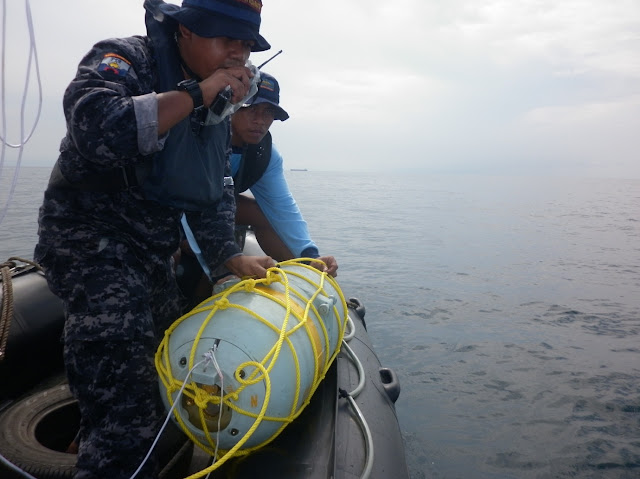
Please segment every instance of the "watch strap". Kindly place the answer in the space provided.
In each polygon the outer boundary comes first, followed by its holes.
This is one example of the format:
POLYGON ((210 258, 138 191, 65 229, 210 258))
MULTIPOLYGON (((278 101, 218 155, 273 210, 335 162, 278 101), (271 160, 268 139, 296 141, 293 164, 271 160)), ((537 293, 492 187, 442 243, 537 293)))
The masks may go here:
POLYGON ((197 81, 193 79, 189 79, 181 81, 176 85, 178 90, 186 91, 191 96, 194 106, 194 110, 198 110, 204 106, 203 97, 201 89, 197 81))

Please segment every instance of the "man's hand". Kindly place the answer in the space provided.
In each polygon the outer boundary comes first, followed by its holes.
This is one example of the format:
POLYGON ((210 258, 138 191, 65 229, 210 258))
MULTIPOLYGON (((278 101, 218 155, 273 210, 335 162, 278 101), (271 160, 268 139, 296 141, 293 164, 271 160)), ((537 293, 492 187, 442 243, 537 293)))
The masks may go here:
POLYGON ((231 99, 231 103, 236 103, 240 101, 245 97, 249 90, 251 82, 251 78, 254 76, 250 69, 244 66, 232 67, 219 69, 199 84, 203 95, 203 99, 205 106, 209 107, 214 100, 217 94, 222 91, 228 86, 232 89, 233 95, 231 99))
MULTIPOLYGON (((231 103, 236 103, 242 100, 249 90, 253 74, 250 69, 244 66, 237 66, 226 68, 221 68, 199 83, 203 98, 204 104, 208 109, 219 93, 229 86, 233 92, 231 103)), ((162 136, 191 113, 194 107, 192 99, 183 91, 174 90, 157 94, 158 106, 158 135, 162 136)))
POLYGON ((275 265, 275 261, 270 256, 254 256, 238 255, 226 261, 225 266, 234 274, 239 277, 249 276, 261 278, 267 277, 266 276, 267 269, 275 265))
POLYGON ((332 256, 323 256, 316 259, 320 261, 312 261, 310 265, 322 272, 325 272, 333 277, 337 276, 338 265, 336 259, 332 256))

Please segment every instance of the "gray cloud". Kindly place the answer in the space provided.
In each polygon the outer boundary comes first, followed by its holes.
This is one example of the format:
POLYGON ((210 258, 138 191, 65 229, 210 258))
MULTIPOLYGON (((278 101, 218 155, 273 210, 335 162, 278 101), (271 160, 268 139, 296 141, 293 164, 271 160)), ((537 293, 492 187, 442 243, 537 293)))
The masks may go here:
MULTIPOLYGON (((638 143, 633 132, 640 130, 640 41, 640 3, 633 1, 602 2, 598 0, 536 1, 461 0, 426 2, 418 0, 380 1, 334 0, 312 3, 293 0, 265 1, 262 32, 276 50, 285 52, 265 68, 282 82, 282 101, 292 119, 272 129, 288 166, 318 169, 353 169, 423 168, 427 171, 438 171, 640 177, 640 164, 637 160, 638 143)), ((83 53, 96 41, 108 37, 144 33, 142 1, 116 0, 109 2, 62 0, 55 2, 37 1, 32 6, 45 91, 43 116, 38 135, 26 150, 25 161, 52 164, 62 134, 61 95, 83 53)), ((16 118, 25 69, 26 36, 18 18, 25 16, 18 1, 7 10, 15 30, 8 48, 11 69, 6 67, 10 118, 16 118)), ((272 54, 265 51, 252 59, 258 64, 272 54)))

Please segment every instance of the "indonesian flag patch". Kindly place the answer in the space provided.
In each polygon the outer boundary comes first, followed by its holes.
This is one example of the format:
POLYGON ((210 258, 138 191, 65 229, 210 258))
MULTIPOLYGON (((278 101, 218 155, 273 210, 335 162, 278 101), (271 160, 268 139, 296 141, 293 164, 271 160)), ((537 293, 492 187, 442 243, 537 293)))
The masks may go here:
POLYGON ((131 68, 131 64, 128 60, 121 56, 115 53, 107 53, 101 62, 98 67, 98 71, 103 72, 109 72, 119 76, 126 76, 131 68))

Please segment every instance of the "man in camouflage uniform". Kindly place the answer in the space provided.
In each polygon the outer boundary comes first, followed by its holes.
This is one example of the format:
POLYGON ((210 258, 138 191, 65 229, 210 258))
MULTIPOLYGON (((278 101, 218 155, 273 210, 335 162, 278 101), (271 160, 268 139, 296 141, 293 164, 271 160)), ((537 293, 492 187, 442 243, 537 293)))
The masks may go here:
MULTIPOLYGON (((211 269, 223 264, 234 274, 264 276, 273 262, 269 257, 242 256, 233 236, 235 205, 229 170, 229 121, 211 122, 208 107, 226 91, 234 104, 248 94, 252 73, 245 65, 251 51, 264 51, 270 46, 259 33, 261 2, 257 0, 184 0, 181 7, 156 0, 145 1, 147 36, 105 40, 95 45, 81 61, 76 76, 65 92, 63 105, 68 128, 39 213, 39 238, 34 257, 44 267, 51 290, 64 300, 67 318, 64 333, 66 369, 71 389, 80 404, 81 420, 76 478, 129 478, 145 457, 164 419, 153 356, 165 328, 179 316, 180 297, 171 265, 171 255, 179 248, 181 214, 185 212, 211 269)), ((152 457, 137 478, 157 478, 157 460, 152 457)))

